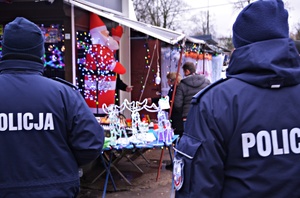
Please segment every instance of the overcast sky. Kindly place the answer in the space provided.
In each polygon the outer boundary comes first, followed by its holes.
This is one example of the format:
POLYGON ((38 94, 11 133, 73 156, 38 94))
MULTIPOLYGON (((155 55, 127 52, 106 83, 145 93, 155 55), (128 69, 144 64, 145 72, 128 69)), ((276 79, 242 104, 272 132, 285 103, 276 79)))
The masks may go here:
MULTIPOLYGON (((238 11, 233 9, 233 2, 235 2, 238 0, 185 0, 187 4, 193 7, 185 13, 191 14, 192 12, 196 13, 200 11, 207 11, 208 9, 211 17, 210 21, 213 25, 217 35, 215 36, 230 36, 232 31, 232 26, 240 10, 238 11)), ((300 23, 300 0, 283 0, 289 4, 287 4, 289 12, 289 18, 290 32, 295 32, 295 28, 296 24, 300 23)))

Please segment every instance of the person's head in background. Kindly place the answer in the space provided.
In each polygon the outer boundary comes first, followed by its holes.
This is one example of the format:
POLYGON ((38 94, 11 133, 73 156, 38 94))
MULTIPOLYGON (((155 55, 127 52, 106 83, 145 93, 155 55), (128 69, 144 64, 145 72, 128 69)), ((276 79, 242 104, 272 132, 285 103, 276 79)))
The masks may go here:
POLYGON ((175 72, 169 72, 166 77, 167 77, 168 82, 167 80, 167 82, 170 87, 172 87, 175 83, 176 81, 178 85, 179 82, 180 84, 180 82, 182 78, 181 74, 179 73, 178 72, 177 82, 176 79, 177 73, 175 72))
POLYGON ((195 74, 196 70, 195 65, 191 62, 186 62, 182 67, 184 75, 185 76, 187 76, 195 74))

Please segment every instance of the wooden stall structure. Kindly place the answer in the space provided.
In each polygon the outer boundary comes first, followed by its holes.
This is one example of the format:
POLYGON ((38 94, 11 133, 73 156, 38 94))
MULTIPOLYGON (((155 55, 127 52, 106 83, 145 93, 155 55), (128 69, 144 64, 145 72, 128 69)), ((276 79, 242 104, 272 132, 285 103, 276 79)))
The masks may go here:
MULTIPOLYGON (((120 48, 116 56, 121 63, 126 67, 127 71, 121 78, 126 83, 135 87, 133 93, 121 92, 119 100, 122 101, 125 99, 132 100, 136 100, 140 91, 144 91, 143 97, 154 96, 161 90, 159 85, 153 87, 147 86, 145 90, 141 89, 142 79, 135 76, 144 72, 146 63, 144 58, 143 65, 138 61, 148 55, 141 52, 147 53, 144 43, 147 43, 149 51, 152 57, 153 48, 154 44, 160 50, 160 42, 165 42, 173 45, 181 41, 185 36, 184 34, 143 23, 134 20, 132 4, 131 0, 107 0, 103 1, 83 0, 51 0, 45 1, 23 0, 0 0, 0 10, 1 14, 0 23, 0 42, 2 37, 4 26, 9 22, 13 20, 18 16, 22 16, 27 18, 37 24, 43 29, 46 38, 45 71, 45 75, 49 77, 57 76, 66 80, 84 89, 84 80, 82 72, 80 68, 80 58, 84 57, 85 37, 89 36, 89 24, 90 20, 89 15, 92 12, 99 15, 109 30, 117 25, 122 25, 124 29, 124 33, 120 42, 120 48), (136 35, 132 32, 140 32, 151 39, 140 40, 134 39, 131 34, 136 35)), ((155 61, 151 67, 152 73, 157 71, 156 70, 160 54, 155 53, 153 57, 155 61)), ((148 83, 153 83, 153 74, 148 83)), ((0 58, 1 56, 1 47, 0 49, 0 58)), ((85 90, 81 90, 83 94, 85 90)))

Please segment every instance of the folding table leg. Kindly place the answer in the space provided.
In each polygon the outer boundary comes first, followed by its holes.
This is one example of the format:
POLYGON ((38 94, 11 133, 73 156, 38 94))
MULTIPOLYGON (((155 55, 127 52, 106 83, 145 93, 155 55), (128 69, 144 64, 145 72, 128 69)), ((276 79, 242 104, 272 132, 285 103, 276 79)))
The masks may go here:
POLYGON ((162 165, 162 160, 164 153, 165 145, 162 149, 159 163, 157 174, 156 181, 158 181, 159 176, 160 178, 160 173, 162 165))
POLYGON ((102 197, 105 198, 106 194, 107 187, 109 176, 111 180, 115 191, 116 191, 116 186, 113 178, 110 171, 111 164, 112 158, 112 151, 110 154, 109 160, 107 165, 106 166, 106 161, 102 155, 100 155, 102 161, 107 173, 106 176, 105 182, 104 185, 103 193, 102 197))
MULTIPOLYGON (((96 182, 106 171, 108 169, 105 168, 101 173, 97 175, 91 183, 92 184, 96 182)), ((110 157, 107 157, 104 153, 101 155, 100 154, 101 161, 104 162, 104 160, 107 164, 109 161, 110 157), (103 157, 102 155, 103 155, 105 156, 103 157)), ((106 164, 103 166, 106 167, 106 164)), ((113 163, 112 161, 111 163, 113 163)))
POLYGON ((135 162, 130 159, 130 156, 129 158, 126 154, 125 156, 129 161, 129 163, 130 161, 132 165, 133 164, 141 173, 145 173, 143 171, 135 162))
POLYGON ((131 144, 134 146, 134 154, 130 157, 132 161, 136 158, 139 158, 137 157, 142 156, 145 161, 149 164, 150 164, 150 161, 147 159, 146 158, 143 153, 144 152, 140 150, 146 149, 147 150, 151 148, 140 148, 136 147, 136 144, 132 144, 134 143, 131 144), (136 154, 137 153, 140 155, 136 156, 136 154), (135 157, 133 160, 132 157, 135 157))
POLYGON ((121 172, 114 164, 111 164, 111 167, 115 169, 122 178, 130 185, 133 185, 131 183, 121 172))
POLYGON ((150 164, 150 162, 139 149, 137 151, 148 164, 150 164))
MULTIPOLYGON (((111 162, 110 167, 115 169, 120 176, 130 185, 132 185, 130 182, 122 173, 115 165, 116 164, 125 156, 125 152, 123 150, 120 155, 119 155, 117 159, 115 159, 112 163, 112 160, 110 160, 111 162)), ((110 152, 110 158, 112 158, 113 152, 110 152)), ((104 156, 107 158, 105 154, 104 156)))
POLYGON ((94 184, 106 171, 106 169, 104 170, 98 175, 97 176, 91 183, 92 184, 94 184))
POLYGON ((164 149, 167 147, 169 150, 169 152, 171 163, 173 163, 173 159, 171 151, 172 145, 172 144, 167 146, 166 143, 163 147, 163 149, 162 149, 160 158, 159 165, 157 173, 156 181, 158 181, 159 178, 162 165, 162 160, 164 152, 164 149))

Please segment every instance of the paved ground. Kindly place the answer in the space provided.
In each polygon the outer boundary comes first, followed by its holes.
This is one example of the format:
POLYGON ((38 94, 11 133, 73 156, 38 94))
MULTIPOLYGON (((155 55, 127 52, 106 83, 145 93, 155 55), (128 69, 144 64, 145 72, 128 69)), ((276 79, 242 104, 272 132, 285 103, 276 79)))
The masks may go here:
MULTIPOLYGON (((112 174, 116 184, 117 191, 114 191, 114 189, 110 179, 107 188, 106 198, 113 198, 117 197, 124 198, 130 197, 157 198, 174 198, 174 193, 172 190, 172 172, 166 168, 166 165, 170 163, 170 156, 168 150, 164 150, 164 152, 161 171, 158 180, 156 181, 158 170, 159 161, 161 153, 161 149, 150 149, 144 152, 144 155, 147 161, 140 156, 135 159, 132 153, 128 153, 134 161, 143 172, 139 171, 129 160, 124 157, 116 164, 116 166, 132 185, 128 184, 112 167, 112 174)), ((101 198, 103 195, 103 190, 106 173, 93 182, 93 181, 104 169, 102 165, 101 160, 97 160, 95 163, 85 168, 81 183, 81 192, 78 198, 101 198)))

